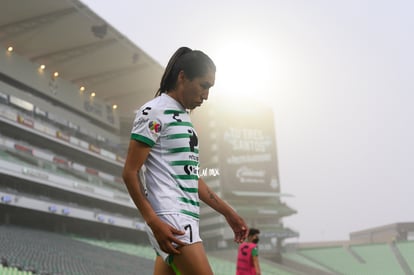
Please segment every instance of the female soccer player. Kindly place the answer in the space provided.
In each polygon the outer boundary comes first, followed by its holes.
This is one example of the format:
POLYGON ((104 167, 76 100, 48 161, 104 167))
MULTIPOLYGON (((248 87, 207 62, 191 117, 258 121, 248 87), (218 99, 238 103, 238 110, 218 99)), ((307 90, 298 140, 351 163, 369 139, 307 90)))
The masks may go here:
POLYGON ((154 275, 176 274, 187 275, 213 275, 199 233, 199 217, 200 199, 215 210, 223 215, 234 232, 234 240, 240 244, 246 237, 248 229, 243 219, 225 202, 214 193, 198 175, 199 159, 198 151, 199 147, 197 134, 190 120, 189 111, 201 105, 203 101, 208 99, 209 90, 215 83, 215 66, 213 62, 207 55, 200 51, 182 47, 177 50, 170 60, 162 77, 160 85, 155 98, 145 104, 138 110, 133 124, 130 143, 123 173, 123 178, 129 193, 146 223, 146 229, 151 243, 157 254, 154 270, 154 275), (136 176, 142 168, 142 177, 136 176))

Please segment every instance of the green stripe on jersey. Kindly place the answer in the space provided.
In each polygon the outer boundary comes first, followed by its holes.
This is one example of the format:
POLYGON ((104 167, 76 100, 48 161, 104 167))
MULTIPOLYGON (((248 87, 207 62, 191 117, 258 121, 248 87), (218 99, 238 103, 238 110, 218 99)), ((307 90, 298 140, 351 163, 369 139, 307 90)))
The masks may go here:
POLYGON ((166 115, 179 113, 180 114, 186 113, 186 111, 180 110, 166 110, 165 109, 164 114, 166 114, 166 115))
POLYGON ((180 189, 186 192, 191 193, 198 193, 198 188, 192 188, 184 187, 180 185, 178 185, 180 189))
POLYGON ((178 199, 183 202, 186 203, 191 204, 195 206, 200 206, 200 203, 197 201, 191 200, 183 197, 179 197, 178 199))
POLYGON ((155 144, 156 143, 152 140, 144 136, 138 134, 132 133, 131 135, 131 139, 139 141, 148 145, 151 147, 153 147, 155 144))
POLYGON ((188 126, 192 128, 194 128, 191 122, 182 121, 180 122, 177 121, 173 122, 167 123, 166 127, 167 125, 167 127, 172 126, 188 126))
POLYGON ((195 148, 194 147, 194 151, 191 151, 190 147, 179 147, 175 148, 168 149, 169 153, 173 153, 188 152, 192 152, 198 154, 199 152, 199 150, 195 148))
POLYGON ((177 161, 172 161, 171 160, 170 165, 175 166, 180 166, 187 165, 198 166, 199 164, 199 162, 198 161, 184 160, 181 160, 177 161))
POLYGON ((195 218, 199 219, 199 214, 186 210, 180 210, 181 213, 191 216, 195 218))
POLYGON ((188 133, 179 133, 181 134, 177 134, 167 135, 167 139, 175 139, 186 138, 190 138, 190 134, 188 133))

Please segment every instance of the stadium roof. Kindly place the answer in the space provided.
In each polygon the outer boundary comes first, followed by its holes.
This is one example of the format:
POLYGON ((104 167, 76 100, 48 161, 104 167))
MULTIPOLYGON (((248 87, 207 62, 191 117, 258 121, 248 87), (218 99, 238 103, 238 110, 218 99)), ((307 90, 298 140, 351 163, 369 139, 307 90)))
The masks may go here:
POLYGON ((145 101, 153 97, 158 86, 163 71, 163 67, 122 34, 101 18, 80 1, 76 0, 1 0, 0 19, 0 44, 6 48, 12 46, 14 52, 40 65, 45 65, 48 72, 59 72, 59 76, 79 86, 84 86, 87 92, 95 92, 97 97, 102 99, 110 105, 117 104, 120 117, 129 118, 133 116, 133 111, 145 101))

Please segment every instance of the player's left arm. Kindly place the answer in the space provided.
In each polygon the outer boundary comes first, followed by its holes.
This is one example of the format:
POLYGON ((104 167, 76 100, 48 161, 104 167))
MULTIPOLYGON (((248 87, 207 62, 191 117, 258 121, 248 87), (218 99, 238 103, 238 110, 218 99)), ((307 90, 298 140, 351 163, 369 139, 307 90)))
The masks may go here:
POLYGON ((234 242, 240 243, 244 241, 247 236, 248 232, 248 228, 244 220, 237 214, 235 210, 231 207, 214 192, 207 186, 203 179, 199 178, 199 182, 198 191, 200 199, 212 208, 221 214, 225 217, 228 223, 234 232, 234 242))
POLYGON ((257 251, 257 247, 256 250, 252 250, 252 257, 254 269, 256 270, 256 275, 258 275, 262 274, 260 270, 259 259, 259 255, 257 251), (253 253, 254 252, 256 253, 253 253))
POLYGON ((255 268, 256 275, 260 275, 261 273, 259 262, 259 258, 257 254, 256 255, 252 255, 253 264, 255 268))

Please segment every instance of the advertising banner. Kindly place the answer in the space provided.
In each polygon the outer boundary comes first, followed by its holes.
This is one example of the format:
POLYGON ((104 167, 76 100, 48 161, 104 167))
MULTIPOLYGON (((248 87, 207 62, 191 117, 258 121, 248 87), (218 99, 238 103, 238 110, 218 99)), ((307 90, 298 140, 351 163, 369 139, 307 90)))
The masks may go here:
POLYGON ((227 194, 235 191, 262 192, 279 192, 278 167, 276 153, 275 131, 274 127, 273 112, 270 108, 264 108, 261 106, 249 106, 249 110, 243 109, 235 109, 220 116, 226 119, 218 120, 219 136, 220 177, 222 182, 223 189, 227 194))

